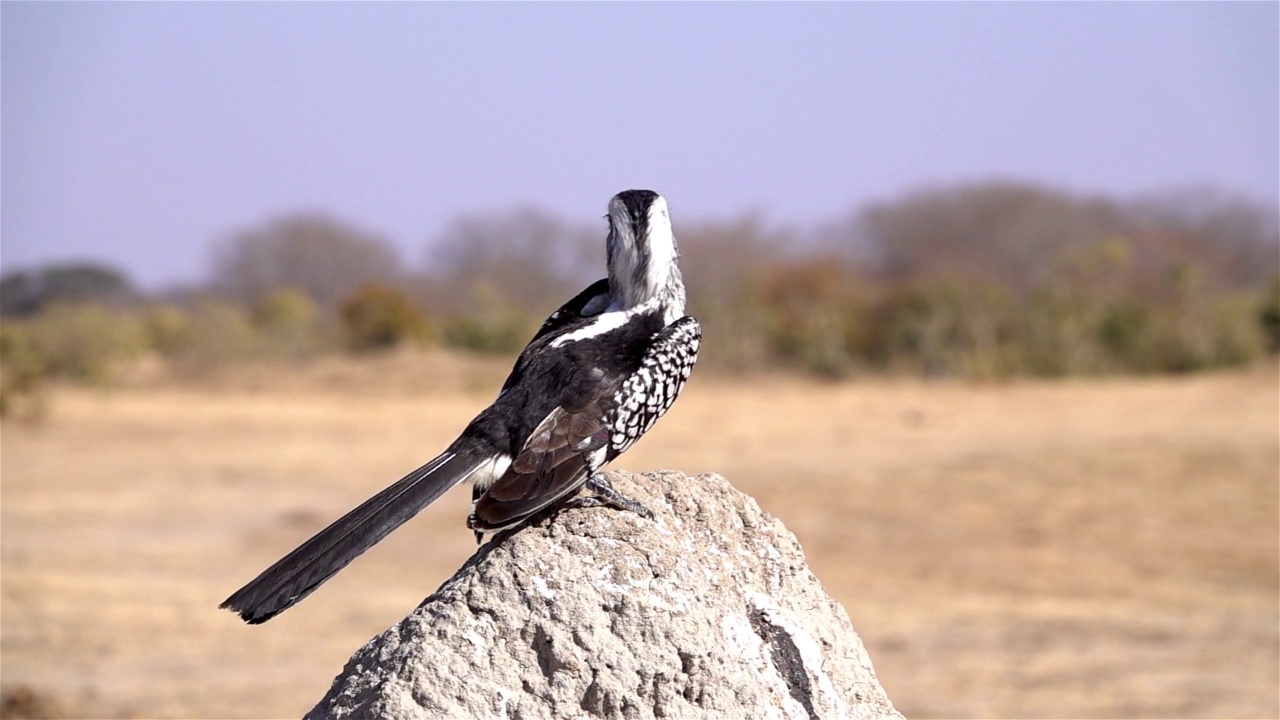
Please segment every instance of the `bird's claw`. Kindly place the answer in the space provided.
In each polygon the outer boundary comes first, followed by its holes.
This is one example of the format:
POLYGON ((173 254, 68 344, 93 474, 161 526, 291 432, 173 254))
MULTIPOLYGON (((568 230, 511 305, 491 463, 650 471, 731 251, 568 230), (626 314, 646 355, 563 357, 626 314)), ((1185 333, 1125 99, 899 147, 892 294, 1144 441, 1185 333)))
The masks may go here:
POLYGON ((599 474, 593 476, 587 480, 584 487, 592 491, 595 495, 584 495, 576 497, 567 502, 565 507, 610 507, 620 510, 630 511, 646 519, 653 520, 654 516, 653 512, 640 502, 626 496, 616 490, 608 479, 607 475, 599 474))

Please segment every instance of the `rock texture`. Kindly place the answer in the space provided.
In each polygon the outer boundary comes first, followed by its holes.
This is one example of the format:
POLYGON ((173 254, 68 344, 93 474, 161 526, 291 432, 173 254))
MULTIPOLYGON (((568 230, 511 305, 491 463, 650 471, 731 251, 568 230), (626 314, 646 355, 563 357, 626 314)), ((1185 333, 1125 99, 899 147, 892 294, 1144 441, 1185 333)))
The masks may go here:
POLYGON ((900 718, 877 681, 868 656, 842 607, 828 596, 810 570, 794 536, 720 476, 660 472, 638 475, 616 471, 611 475, 616 489, 646 504, 655 514, 654 521, 610 508, 573 508, 556 512, 487 545, 405 619, 358 650, 308 718, 776 718, 900 718))

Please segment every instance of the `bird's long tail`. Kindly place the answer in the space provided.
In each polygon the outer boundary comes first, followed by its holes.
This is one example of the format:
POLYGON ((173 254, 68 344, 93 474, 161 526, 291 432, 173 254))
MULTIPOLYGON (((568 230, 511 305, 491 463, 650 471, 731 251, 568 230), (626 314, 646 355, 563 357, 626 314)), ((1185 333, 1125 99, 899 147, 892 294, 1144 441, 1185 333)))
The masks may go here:
POLYGON ((225 600, 219 607, 238 613, 249 624, 262 623, 303 599, 345 566, 455 485, 467 478, 483 461, 452 448, 377 494, 308 540, 225 600))

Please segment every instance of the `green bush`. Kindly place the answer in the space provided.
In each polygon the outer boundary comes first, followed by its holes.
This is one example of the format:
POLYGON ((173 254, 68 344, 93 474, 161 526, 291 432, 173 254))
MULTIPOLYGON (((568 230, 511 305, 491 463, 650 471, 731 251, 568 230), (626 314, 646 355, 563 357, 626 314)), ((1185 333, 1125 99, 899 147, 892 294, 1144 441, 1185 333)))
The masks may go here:
POLYGON ((189 315, 180 309, 171 305, 158 305, 147 309, 140 316, 148 347, 167 359, 177 358, 189 354, 198 341, 197 333, 189 315))
POLYGON ((1258 309, 1258 320, 1264 336, 1267 348, 1272 353, 1280 352, 1280 276, 1277 276, 1262 293, 1262 300, 1258 309))
POLYGON ((321 349, 323 342, 318 308, 308 295, 297 289, 287 288, 272 292, 256 305, 253 315, 253 324, 259 333, 266 348, 270 353, 296 358, 312 355, 321 349))
POLYGON ((1013 325, 1013 304, 1007 291, 993 283, 960 281, 948 279, 903 286, 884 293, 871 307, 868 314, 864 350, 871 365, 883 369, 935 375, 997 377, 1016 372, 1013 325))
POLYGON ((1212 351, 1209 364, 1217 366, 1232 366, 1246 364, 1264 356, 1268 349, 1268 340, 1264 328, 1256 322, 1256 297, 1245 293, 1233 293, 1216 299, 1211 308, 1209 320, 1212 351))
POLYGON ((1109 357, 1113 358, 1117 366, 1143 372, 1157 369, 1151 361, 1154 322, 1151 310, 1146 304, 1132 299, 1124 299, 1107 304, 1102 310, 1097 327, 1097 339, 1109 357))
POLYGON ((772 362, 826 377, 841 377, 849 372, 864 341, 862 297, 854 290, 856 286, 844 266, 830 260, 818 259, 807 262, 775 266, 753 278, 754 291, 749 307, 761 317, 756 330, 763 335, 761 344, 772 362))
POLYGON ((43 387, 48 368, 46 360, 38 351, 26 325, 6 321, 0 328, 0 417, 18 416, 24 419, 35 420, 42 418, 47 410, 47 402, 43 387))
POLYGON ((49 374, 91 384, 110 383, 115 379, 122 365, 137 358, 147 348, 147 338, 141 323, 131 315, 110 311, 93 304, 60 304, 38 315, 28 325, 35 350, 45 359, 49 374))
POLYGON ((512 354, 520 351, 537 330, 546 315, 539 316, 529 308, 522 307, 508 299, 505 293, 490 283, 482 282, 472 286, 468 295, 467 311, 453 314, 444 321, 441 328, 442 340, 446 345, 471 352, 503 354, 512 354))
POLYGON ((429 337, 428 327, 423 317, 407 296, 395 289, 376 284, 366 284, 342 302, 340 308, 340 316, 347 347, 355 351, 365 351, 389 348, 407 341, 425 342, 429 337))
POLYGON ((188 315, 191 342, 172 358, 187 369, 201 371, 258 357, 263 353, 261 340, 248 314, 239 306, 226 301, 210 299, 199 303, 188 315))
POLYGON ((494 311, 455 315, 445 320, 442 329, 442 337, 445 344, 451 347, 479 353, 509 354, 519 352, 536 331, 536 323, 527 316, 512 311, 494 311))

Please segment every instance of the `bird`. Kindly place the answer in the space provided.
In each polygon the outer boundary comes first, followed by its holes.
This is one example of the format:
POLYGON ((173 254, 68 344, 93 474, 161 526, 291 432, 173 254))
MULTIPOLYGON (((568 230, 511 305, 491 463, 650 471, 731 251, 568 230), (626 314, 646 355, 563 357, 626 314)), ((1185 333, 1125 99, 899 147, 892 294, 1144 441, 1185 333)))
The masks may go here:
POLYGON ((471 482, 473 499, 466 523, 481 543, 484 536, 515 527, 546 509, 573 503, 583 506, 608 506, 652 519, 649 508, 615 490, 601 469, 638 441, 673 404, 691 375, 703 338, 698 320, 685 314, 686 292, 678 262, 679 254, 666 199, 652 190, 626 190, 612 197, 607 206, 606 274, 552 313, 518 356, 495 400, 472 420, 443 452, 347 513, 261 573, 219 605, 251 624, 263 623, 299 602, 355 559, 460 482, 471 482))

